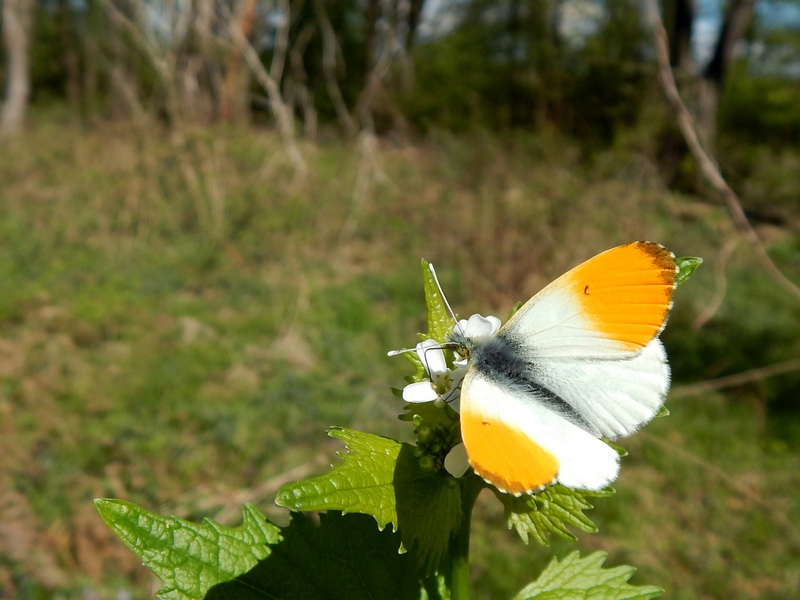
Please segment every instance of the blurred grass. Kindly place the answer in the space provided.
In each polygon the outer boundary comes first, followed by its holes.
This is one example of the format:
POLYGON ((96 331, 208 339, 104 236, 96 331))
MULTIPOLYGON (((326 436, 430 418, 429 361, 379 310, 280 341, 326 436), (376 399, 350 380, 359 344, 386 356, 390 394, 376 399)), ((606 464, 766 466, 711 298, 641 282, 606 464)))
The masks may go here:
MULTIPOLYGON (((406 362, 386 359, 385 350, 411 345, 425 324, 418 259, 433 260, 456 311, 502 314, 563 271, 603 249, 638 238, 659 241, 680 255, 703 255, 708 262, 677 295, 675 312, 664 336, 679 385, 784 360, 800 353, 800 309, 759 271, 743 242, 728 267, 726 300, 700 331, 691 323, 713 297, 715 258, 734 231, 723 210, 698 198, 665 192, 656 165, 631 142, 587 157, 576 144, 552 134, 502 139, 480 132, 458 137, 438 133, 417 146, 382 145, 365 187, 357 188, 359 149, 338 142, 305 147, 312 174, 297 181, 276 138, 266 132, 222 129, 188 131, 186 146, 176 148, 161 131, 113 123, 82 131, 46 118, 0 157, 0 457, 0 597, 77 598, 150 595, 151 577, 104 526, 90 504, 93 497, 115 496, 188 518, 235 514, 244 496, 269 509, 269 483, 301 464, 323 466, 336 459, 323 431, 331 424, 354 426, 410 440, 410 433, 394 418, 401 406, 388 389, 402 386, 406 362)), ((673 413, 622 444, 629 449, 615 497, 597 502, 598 535, 580 535, 580 549, 610 551, 609 564, 629 563, 640 568, 639 581, 666 587, 671 598, 795 598, 800 592, 799 499, 800 414, 796 401, 800 377, 796 373, 701 397, 684 397, 668 403, 673 413)), ((500 508, 487 497, 480 502, 474 542, 476 599, 509 596, 537 574, 550 558, 550 550, 524 546, 505 529, 500 508)), ((800 252, 792 223, 761 229, 775 258, 795 281, 800 280, 800 252)), ((779 176, 767 167, 751 169, 773 179, 779 176)), ((559 541, 553 548, 562 555, 572 546, 559 541)))

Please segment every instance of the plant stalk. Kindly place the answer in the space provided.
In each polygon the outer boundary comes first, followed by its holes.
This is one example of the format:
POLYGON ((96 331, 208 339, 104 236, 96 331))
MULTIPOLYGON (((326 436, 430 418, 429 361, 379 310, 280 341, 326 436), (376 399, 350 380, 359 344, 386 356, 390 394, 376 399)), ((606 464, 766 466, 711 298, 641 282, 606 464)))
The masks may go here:
POLYGON ((485 485, 478 477, 473 475, 462 478, 459 482, 461 489, 461 499, 462 515, 461 524, 458 530, 451 538, 449 571, 446 575, 447 586, 450 591, 450 600, 468 600, 470 587, 469 570, 469 552, 472 510, 478 495, 485 485))

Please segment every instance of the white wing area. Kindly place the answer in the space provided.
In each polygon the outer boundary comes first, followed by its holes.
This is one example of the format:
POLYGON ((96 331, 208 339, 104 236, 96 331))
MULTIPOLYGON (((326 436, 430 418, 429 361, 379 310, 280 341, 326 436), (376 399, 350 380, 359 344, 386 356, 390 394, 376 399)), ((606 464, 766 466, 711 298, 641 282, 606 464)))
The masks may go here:
POLYGON ((630 435, 652 419, 664 403, 670 384, 670 371, 663 345, 658 338, 654 338, 641 352, 629 358, 616 358, 581 360, 576 358, 538 357, 535 361, 533 371, 527 375, 557 395, 568 404, 588 423, 596 427, 598 433, 609 439, 630 435))
MULTIPOLYGON (((619 457, 616 451, 595 436, 550 410, 534 395, 518 392, 505 386, 498 385, 478 371, 473 370, 466 378, 461 400, 462 418, 464 413, 474 411, 487 423, 498 421, 520 430, 530 439, 557 458, 559 465, 557 481, 567 487, 591 490, 600 490, 615 480, 619 470, 619 457)), ((465 440, 468 456, 475 452, 476 461, 480 452, 480 440, 465 440)), ((513 457, 508 457, 512 463, 513 457)))
POLYGON ((531 355, 524 356, 534 361, 541 357, 577 357, 592 358, 615 357, 631 351, 625 345, 598 331, 587 317, 582 307, 573 294, 565 292, 565 275, 542 290, 521 307, 501 329, 510 339, 524 341, 525 350, 531 350, 531 355))

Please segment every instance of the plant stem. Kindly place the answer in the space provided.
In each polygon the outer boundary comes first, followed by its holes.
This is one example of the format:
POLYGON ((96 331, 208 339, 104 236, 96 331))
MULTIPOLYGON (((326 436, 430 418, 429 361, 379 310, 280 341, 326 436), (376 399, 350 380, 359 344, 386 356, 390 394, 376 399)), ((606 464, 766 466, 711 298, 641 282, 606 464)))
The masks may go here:
POLYGON ((478 495, 485 485, 477 476, 467 476, 458 481, 461 488, 462 519, 459 529, 451 538, 449 571, 446 575, 447 585, 450 591, 450 600, 469 600, 469 550, 472 510, 478 495))

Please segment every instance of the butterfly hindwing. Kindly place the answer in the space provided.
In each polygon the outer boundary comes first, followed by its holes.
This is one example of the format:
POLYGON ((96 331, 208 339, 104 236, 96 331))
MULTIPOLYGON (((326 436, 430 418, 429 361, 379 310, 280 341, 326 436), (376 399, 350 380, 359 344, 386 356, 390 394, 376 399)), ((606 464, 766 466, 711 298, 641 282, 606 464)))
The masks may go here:
POLYGON ((619 457, 614 450, 595 436, 549 409, 535 397, 508 386, 500 385, 484 373, 474 368, 468 372, 463 382, 461 398, 461 432, 470 463, 477 474, 503 491, 514 494, 529 492, 556 482, 575 488, 594 490, 602 489, 617 477, 619 457))
POLYGON ((587 361, 541 358, 535 366, 535 378, 540 384, 561 398, 598 434, 612 440, 622 436, 630 435, 652 419, 664 403, 670 384, 670 371, 663 345, 656 337, 639 353, 629 358, 587 361))

